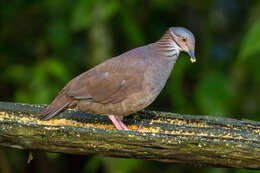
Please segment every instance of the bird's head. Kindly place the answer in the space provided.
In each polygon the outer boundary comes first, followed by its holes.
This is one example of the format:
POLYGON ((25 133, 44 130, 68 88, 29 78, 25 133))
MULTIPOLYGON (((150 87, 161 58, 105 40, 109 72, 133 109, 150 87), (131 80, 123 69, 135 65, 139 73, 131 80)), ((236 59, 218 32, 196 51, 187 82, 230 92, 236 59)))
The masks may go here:
POLYGON ((190 60, 193 64, 196 60, 195 55, 195 40, 194 36, 190 31, 185 28, 181 27, 171 27, 170 30, 171 30, 171 34, 173 39, 179 47, 181 52, 182 51, 183 51, 188 53, 190 57, 190 60))

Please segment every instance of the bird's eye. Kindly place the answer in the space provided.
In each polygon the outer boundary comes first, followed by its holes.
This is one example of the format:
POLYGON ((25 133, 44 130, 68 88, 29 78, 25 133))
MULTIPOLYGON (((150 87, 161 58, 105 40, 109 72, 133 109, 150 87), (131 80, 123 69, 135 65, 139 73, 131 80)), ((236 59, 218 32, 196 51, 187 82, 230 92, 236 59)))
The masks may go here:
POLYGON ((187 38, 183 36, 182 35, 181 40, 184 42, 188 41, 187 40, 187 38))

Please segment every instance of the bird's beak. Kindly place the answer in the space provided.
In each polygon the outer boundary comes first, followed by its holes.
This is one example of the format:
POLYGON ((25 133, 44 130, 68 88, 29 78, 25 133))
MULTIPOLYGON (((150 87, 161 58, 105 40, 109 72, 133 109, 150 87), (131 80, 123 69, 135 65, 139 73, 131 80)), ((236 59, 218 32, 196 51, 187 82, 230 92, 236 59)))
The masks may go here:
POLYGON ((188 53, 190 56, 190 60, 192 63, 196 62, 196 60, 194 50, 189 50, 188 53))

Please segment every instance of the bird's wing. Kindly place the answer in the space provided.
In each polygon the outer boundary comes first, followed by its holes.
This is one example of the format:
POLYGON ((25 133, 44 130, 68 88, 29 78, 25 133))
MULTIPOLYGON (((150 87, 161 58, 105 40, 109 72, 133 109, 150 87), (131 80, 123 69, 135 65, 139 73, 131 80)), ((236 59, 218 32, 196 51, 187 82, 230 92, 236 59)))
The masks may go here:
POLYGON ((67 91, 67 95, 74 98, 79 100, 84 99, 95 102, 104 104, 113 103, 111 104, 117 103, 123 100, 132 94, 141 90, 142 90, 142 83, 144 79, 144 72, 147 66, 143 58, 136 55, 132 57, 128 55, 127 57, 118 57, 108 60, 103 63, 84 73, 73 80, 69 87, 67 91))

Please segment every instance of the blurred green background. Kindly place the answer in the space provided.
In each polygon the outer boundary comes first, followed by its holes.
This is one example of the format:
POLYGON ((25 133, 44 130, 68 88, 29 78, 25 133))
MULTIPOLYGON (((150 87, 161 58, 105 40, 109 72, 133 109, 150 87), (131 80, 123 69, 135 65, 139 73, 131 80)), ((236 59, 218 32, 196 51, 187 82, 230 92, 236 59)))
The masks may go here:
MULTIPOLYGON (((73 1, 51 0, 40 1, 30 0, 0 1, 0 77, 1 81, 0 90, 0 100, 5 101, 46 104, 51 102, 61 88, 72 78, 108 58, 115 56, 133 48, 156 41, 170 26, 184 26, 193 32, 196 38, 196 49, 197 63, 191 65, 187 54, 182 53, 165 88, 158 98, 148 109, 167 111, 189 114, 205 114, 242 119, 260 120, 260 87, 260 1, 254 0, 249 1, 225 0, 192 0, 188 1, 174 0, 127 0, 123 1, 117 0, 77 0, 73 1)), ((143 172, 172 172, 176 173, 189 172, 225 173, 232 172, 243 173, 248 171, 235 169, 213 168, 196 168, 189 166, 139 160, 110 158, 93 156, 79 156, 40 152, 34 153, 34 159, 30 164, 26 164, 28 152, 6 148, 0 148, 0 171, 4 173, 13 172, 70 172, 74 171, 81 172, 121 173, 143 172)))

